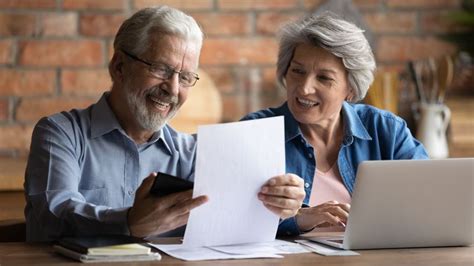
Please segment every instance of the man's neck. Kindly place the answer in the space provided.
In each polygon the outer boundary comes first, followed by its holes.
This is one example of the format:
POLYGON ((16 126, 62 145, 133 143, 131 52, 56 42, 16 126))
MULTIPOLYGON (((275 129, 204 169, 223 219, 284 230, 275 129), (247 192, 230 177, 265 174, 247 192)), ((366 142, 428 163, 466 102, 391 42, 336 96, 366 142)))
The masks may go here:
POLYGON ((126 115, 130 112, 126 112, 123 107, 121 108, 118 107, 117 102, 120 102, 120 99, 113 98, 119 96, 113 93, 110 93, 108 98, 107 96, 107 101, 122 128, 129 137, 137 144, 142 144, 147 142, 153 136, 154 132, 149 130, 143 129, 130 115, 126 115))

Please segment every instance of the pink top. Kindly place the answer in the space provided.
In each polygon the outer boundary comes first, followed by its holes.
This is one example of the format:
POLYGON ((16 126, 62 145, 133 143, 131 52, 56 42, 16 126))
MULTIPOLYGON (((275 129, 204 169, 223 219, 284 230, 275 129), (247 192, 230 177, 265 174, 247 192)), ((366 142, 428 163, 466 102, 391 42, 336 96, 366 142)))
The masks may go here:
MULTIPOLYGON (((321 172, 320 170, 316 169, 315 175, 313 181, 311 193, 309 203, 310 206, 316 206, 328 201, 334 200, 340 203, 351 203, 351 197, 348 191, 343 183, 341 175, 340 175, 337 163, 336 163, 326 172, 321 172)), ((344 231, 344 228, 340 226, 333 226, 335 227, 320 228, 316 228, 315 231, 344 231)))

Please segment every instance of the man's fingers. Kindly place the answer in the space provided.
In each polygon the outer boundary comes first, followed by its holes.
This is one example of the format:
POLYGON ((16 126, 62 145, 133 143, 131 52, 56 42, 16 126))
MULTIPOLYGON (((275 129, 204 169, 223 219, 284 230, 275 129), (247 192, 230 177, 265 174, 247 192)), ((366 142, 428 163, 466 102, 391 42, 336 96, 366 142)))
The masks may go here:
POLYGON ((170 216, 179 216, 184 215, 188 213, 193 209, 207 202, 208 201, 208 197, 204 195, 192 199, 178 203, 170 208, 169 213, 170 211, 170 216))
POLYGON ((157 174, 158 173, 154 172, 144 179, 139 187, 136 192, 135 201, 137 198, 141 199, 145 198, 150 192, 150 190, 157 175, 157 174))

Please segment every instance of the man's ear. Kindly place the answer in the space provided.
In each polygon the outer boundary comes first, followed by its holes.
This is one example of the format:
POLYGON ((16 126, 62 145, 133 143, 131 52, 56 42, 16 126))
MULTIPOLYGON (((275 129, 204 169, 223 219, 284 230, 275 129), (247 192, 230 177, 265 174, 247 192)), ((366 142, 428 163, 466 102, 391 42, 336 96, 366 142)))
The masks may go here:
POLYGON ((115 82, 119 82, 123 81, 123 56, 116 52, 115 52, 109 64, 109 72, 113 81, 115 82))

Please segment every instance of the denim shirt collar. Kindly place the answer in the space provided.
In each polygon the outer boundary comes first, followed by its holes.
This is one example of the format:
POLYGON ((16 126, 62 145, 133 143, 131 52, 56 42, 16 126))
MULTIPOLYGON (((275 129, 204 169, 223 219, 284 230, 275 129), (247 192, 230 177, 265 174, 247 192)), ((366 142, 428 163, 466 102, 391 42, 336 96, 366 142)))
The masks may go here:
MULTIPOLYGON (((99 101, 92 107, 91 116, 91 138, 94 138, 102 136, 114 130, 117 130, 129 138, 119 123, 108 102, 107 99, 109 95, 109 92, 105 92, 101 97, 99 101)), ((165 146, 170 153, 171 149, 167 143, 163 131, 165 130, 160 130, 155 132, 151 138, 147 143, 140 145, 141 146, 148 146, 154 143, 160 139, 162 139, 165 146)), ((167 128, 165 126, 163 129, 167 128)))
MULTIPOLYGON (((366 140, 370 140, 372 139, 353 107, 348 103, 344 101, 342 108, 343 121, 345 130, 344 137, 344 144, 348 144, 352 143, 354 137, 366 140)), ((288 107, 287 101, 275 110, 278 115, 283 115, 285 119, 285 142, 289 142, 296 137, 302 134, 298 123, 292 114, 288 107)))
POLYGON ((342 110, 342 114, 344 119, 345 137, 345 141, 347 137, 356 137, 360 139, 367 140, 373 140, 362 122, 359 117, 359 116, 350 103, 343 102, 342 110))

